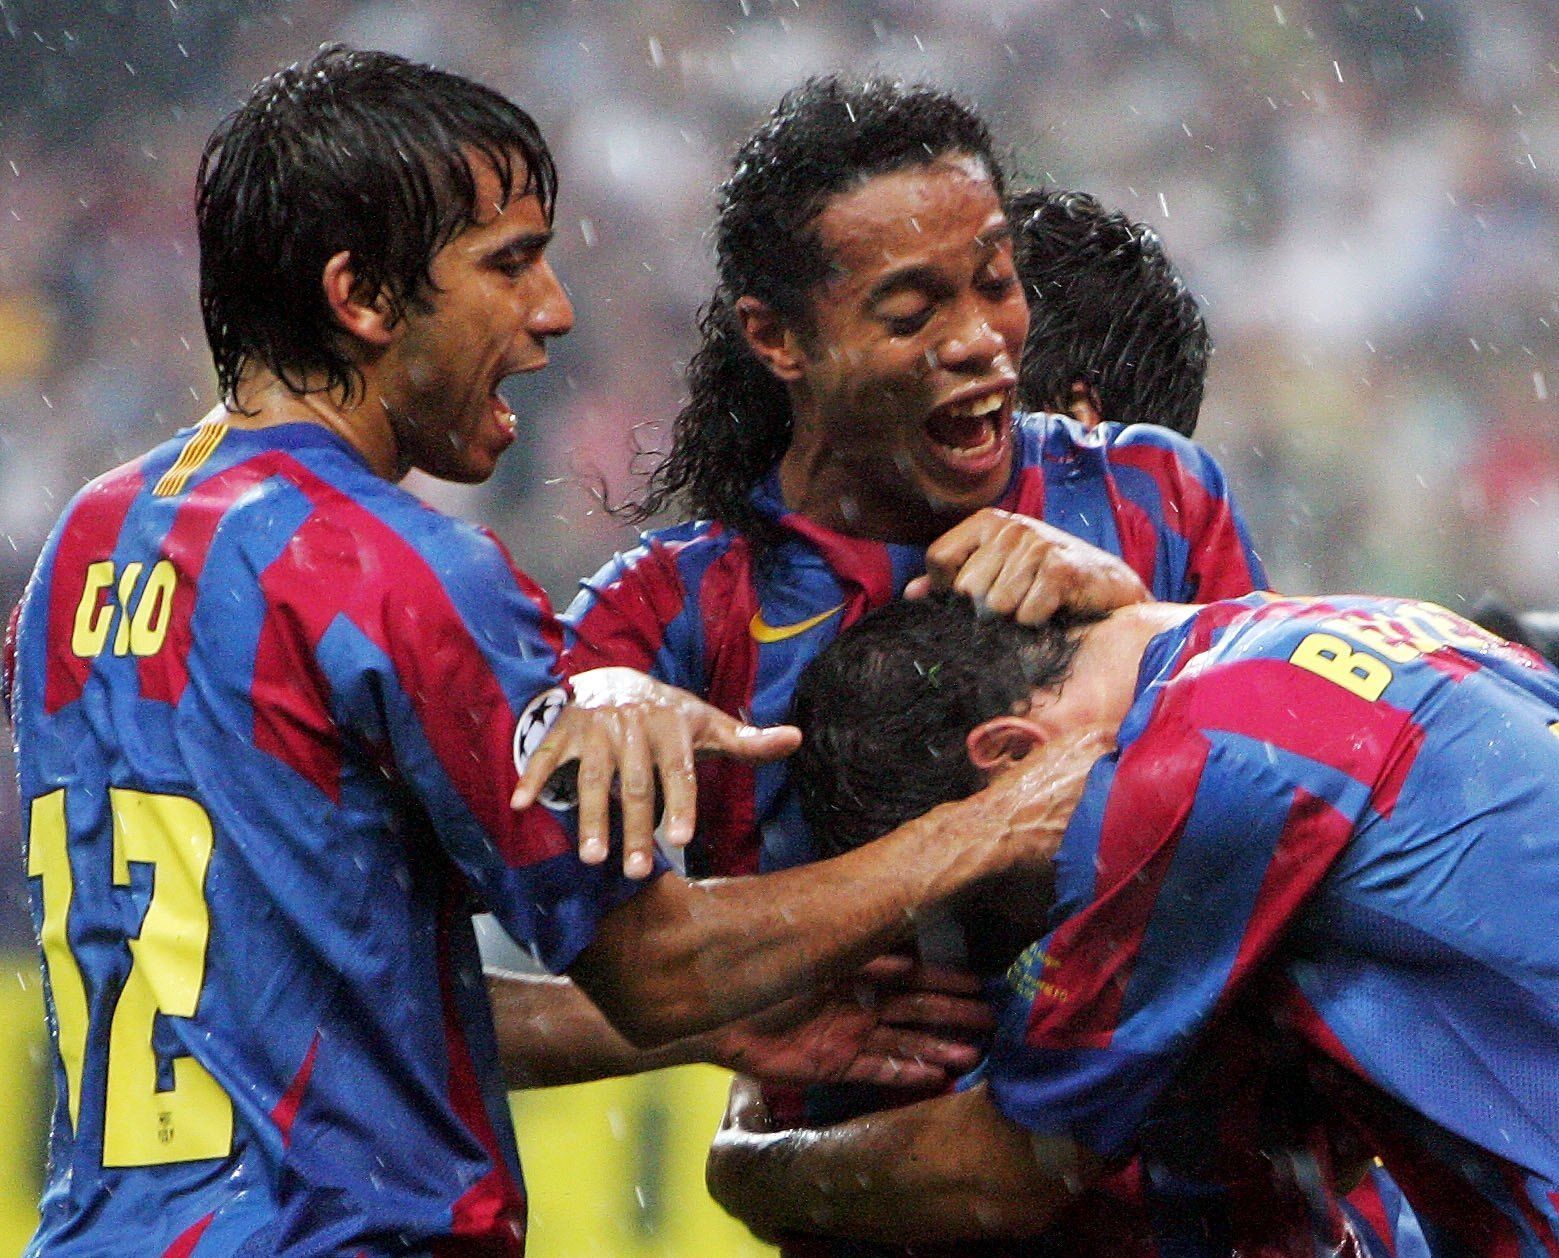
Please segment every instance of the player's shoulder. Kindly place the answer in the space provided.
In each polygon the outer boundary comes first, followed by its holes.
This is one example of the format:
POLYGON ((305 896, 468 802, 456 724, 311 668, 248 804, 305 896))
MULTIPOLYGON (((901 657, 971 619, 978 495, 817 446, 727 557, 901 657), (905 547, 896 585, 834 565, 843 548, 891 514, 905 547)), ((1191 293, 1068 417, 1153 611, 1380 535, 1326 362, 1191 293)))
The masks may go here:
POLYGON ((737 538, 715 521, 701 519, 683 522, 640 533, 637 545, 619 552, 604 564, 587 584, 592 586, 638 580, 663 581, 703 566, 729 551, 737 538))
POLYGON ((1159 425, 1148 423, 1124 424, 1104 423, 1099 425, 1092 435, 1110 453, 1132 452, 1139 455, 1154 456, 1192 467, 1217 466, 1213 455, 1191 438, 1159 425))

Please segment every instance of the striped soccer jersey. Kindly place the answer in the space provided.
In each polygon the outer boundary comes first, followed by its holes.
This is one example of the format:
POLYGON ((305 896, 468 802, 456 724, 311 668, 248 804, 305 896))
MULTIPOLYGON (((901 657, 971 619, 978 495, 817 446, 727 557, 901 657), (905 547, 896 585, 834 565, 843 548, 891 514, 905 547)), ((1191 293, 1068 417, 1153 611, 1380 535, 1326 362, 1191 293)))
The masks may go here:
POLYGON ((439 513, 373 473, 355 451, 322 427, 300 423, 251 432, 207 422, 85 487, 54 529, 19 610, 10 691, 18 749, 32 912, 45 957, 57 1096, 41 1224, 31 1252, 298 1255, 523 1252, 524 1190, 469 916, 480 905, 554 969, 566 966, 635 884, 577 860, 568 818, 508 808, 517 730, 563 699, 556 664, 562 635, 545 601, 488 535, 439 513))
MULTIPOLYGON (((647 533, 640 548, 619 556, 587 582, 565 615, 570 671, 613 665, 638 667, 761 725, 785 721, 800 671, 846 626, 898 595, 925 568, 923 547, 869 541, 832 532, 783 507, 776 472, 756 489, 754 505, 783 532, 784 540, 759 564, 747 539, 705 520, 647 533)), ((1220 467, 1201 448, 1163 428, 1105 424, 1092 433, 1059 415, 1018 415, 1012 478, 997 507, 1045 521, 1126 560, 1157 598, 1192 602, 1238 596, 1266 583, 1220 467)), ((710 759, 699 766, 700 833, 688 855, 689 873, 727 875, 790 867, 816 857, 780 763, 760 766, 710 759)))
POLYGON ((1058 855, 1055 927, 1010 969, 988 1081, 1002 1111, 1032 1130, 1070 1137, 1106 1156, 1151 1152, 1142 1134, 1197 1123, 1166 1090, 1187 1065, 1216 1051, 1231 1017, 1259 1011, 1276 1039, 1302 1051, 1314 1086, 1382 1161, 1408 1201, 1431 1253, 1541 1257, 1559 1252, 1559 678, 1535 653, 1506 644, 1433 605, 1372 598, 1289 600, 1258 595, 1210 606, 1149 644, 1117 751, 1097 765, 1058 855))

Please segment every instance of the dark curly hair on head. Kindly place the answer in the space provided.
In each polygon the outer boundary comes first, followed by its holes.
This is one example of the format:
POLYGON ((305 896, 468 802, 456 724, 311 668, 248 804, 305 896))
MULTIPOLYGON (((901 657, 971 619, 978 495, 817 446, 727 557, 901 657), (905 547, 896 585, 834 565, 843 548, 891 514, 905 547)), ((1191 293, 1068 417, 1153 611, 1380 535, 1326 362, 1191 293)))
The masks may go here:
POLYGON ((485 163, 497 176, 504 204, 515 195, 536 194, 550 222, 558 182, 552 157, 533 119, 500 94, 471 80, 387 53, 327 45, 306 63, 292 65, 259 82, 245 103, 219 125, 205 146, 197 178, 201 309, 223 399, 231 409, 242 410, 237 391, 241 374, 252 362, 266 366, 295 393, 322 387, 350 399, 361 384, 324 295, 321 281, 326 261, 341 251, 350 252, 357 282, 369 297, 383 295, 397 320, 410 309, 427 309, 432 259, 444 245, 491 207, 477 205, 475 162, 485 163))
POLYGON ((849 628, 807 666, 798 685, 790 720, 802 730, 805 741, 790 763, 804 814, 819 849, 831 855, 853 849, 944 803, 971 795, 983 786, 983 774, 967 758, 966 735, 987 719, 1026 709, 1035 690, 1058 689, 1069 675, 1083 629, 1103 616, 1060 613, 1037 628, 982 611, 964 596, 949 593, 890 603, 849 628))
POLYGON ((774 531, 752 508, 748 495, 786 451, 792 435, 787 388, 749 351, 736 318, 737 299, 755 296, 803 333, 809 329, 812 300, 831 263, 816 232, 816 219, 832 197, 875 176, 928 164, 953 153, 975 157, 986 167, 998 198, 1004 194, 1005 175, 988 128, 971 108, 943 90, 882 79, 860 80, 831 76, 810 79, 791 91, 738 151, 731 175, 720 189, 714 235, 718 279, 714 296, 699 314, 701 343, 686 369, 689 399, 675 419, 672 449, 652 472, 644 499, 625 508, 637 523, 673 506, 745 534, 760 548, 774 540, 774 531))
POLYGON ((1026 408, 1065 413, 1074 383, 1081 381, 1095 389, 1102 418, 1123 424, 1154 423, 1190 437, 1197 424, 1211 344, 1204 317, 1152 228, 1106 208, 1092 196, 1076 191, 1043 189, 1017 192, 1007 202, 1016 240, 1016 264, 1030 303, 1030 322, 1020 374, 1019 395, 1026 408))

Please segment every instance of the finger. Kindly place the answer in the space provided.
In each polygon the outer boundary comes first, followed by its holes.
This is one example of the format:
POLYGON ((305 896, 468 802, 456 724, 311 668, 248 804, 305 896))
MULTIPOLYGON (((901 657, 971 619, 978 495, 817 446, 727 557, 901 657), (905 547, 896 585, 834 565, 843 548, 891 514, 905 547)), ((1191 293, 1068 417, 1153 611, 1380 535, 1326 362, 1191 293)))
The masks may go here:
POLYGON ((950 966, 922 963, 906 953, 888 953, 862 965, 856 977, 872 981, 884 989, 940 991, 948 994, 978 996, 983 992, 983 981, 975 974, 950 966))
POLYGON ((903 597, 910 600, 920 599, 930 594, 933 590, 932 578, 928 575, 922 575, 912 579, 906 586, 903 592, 903 597))
POLYGON ((995 614, 1011 617, 1037 590, 1043 597, 1052 587, 1047 560, 1053 549, 1030 538, 1009 553, 985 597, 986 606, 995 614))
POLYGON ((887 985, 912 973, 921 968, 920 963, 912 956, 905 953, 885 953, 863 964, 857 972, 856 977, 881 985, 887 985))
POLYGON ((883 1056, 915 1060, 924 1064, 942 1067, 957 1071, 965 1071, 977 1065, 982 1055, 980 1048, 960 1039, 945 1037, 926 1032, 891 1028, 880 1028, 867 1039, 866 1049, 883 1056))
POLYGON ((781 759, 793 753, 801 745, 802 737, 800 729, 790 725, 759 727, 745 724, 711 707, 695 736, 693 744, 696 750, 724 754, 744 761, 760 763, 781 759))
POLYGON ((953 579, 951 589, 972 599, 983 601, 987 593, 998 577, 1007 555, 1007 547, 999 537, 976 549, 966 560, 953 579))
POLYGON ((692 742, 685 722, 680 719, 658 719, 652 726, 652 750, 663 797, 661 824, 662 834, 667 843, 676 847, 685 847, 693 837, 696 821, 697 786, 692 742))
POLYGON ((1063 604, 1070 601, 1067 597, 1067 587, 1063 586, 1051 567, 1047 563, 1035 577, 1010 617, 1018 624, 1034 626, 1049 620, 1063 604))
POLYGON ((889 1054, 863 1053, 841 1074, 841 1082, 862 1083, 881 1087, 904 1088, 925 1088, 945 1086, 949 1080, 948 1070, 910 1057, 901 1057, 889 1054))
POLYGON ((553 773, 566 757, 572 744, 569 732, 573 726, 568 724, 570 713, 566 711, 555 724, 542 744, 528 758, 525 769, 511 797, 511 806, 519 811, 535 802, 553 773))
POLYGON ((942 1033, 959 1032, 958 1038, 966 1040, 971 1035, 980 1036, 994 1029, 995 1019, 988 1005, 982 1000, 931 993, 905 993, 888 998, 876 1010, 882 1022, 897 1028, 911 1028, 942 1033))
POLYGON ((609 848, 610 792, 616 766, 615 755, 599 722, 584 730, 577 756, 580 765, 577 779, 580 856, 586 864, 599 864, 606 859, 609 848))
POLYGON ((653 869, 654 827, 654 774, 648 742, 639 713, 625 713, 620 725, 617 772, 620 785, 621 821, 624 874, 631 878, 644 878, 653 869))
POLYGON ((926 579, 930 589, 942 590, 951 589, 955 577, 968 559, 1002 523, 1001 516, 989 509, 982 509, 959 523, 931 543, 926 552, 926 579))

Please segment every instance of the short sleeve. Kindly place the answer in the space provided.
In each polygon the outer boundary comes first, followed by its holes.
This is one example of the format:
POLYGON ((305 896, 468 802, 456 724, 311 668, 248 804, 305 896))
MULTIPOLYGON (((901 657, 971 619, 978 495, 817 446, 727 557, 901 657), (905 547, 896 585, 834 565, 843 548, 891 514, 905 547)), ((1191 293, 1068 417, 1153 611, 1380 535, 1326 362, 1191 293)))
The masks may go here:
POLYGON ((1239 737, 1197 726, 1181 708, 1195 686, 1182 681, 1168 688, 1140 736, 1097 767, 1063 843, 1058 864, 1058 925, 1014 963, 1000 989, 998 1030, 987 1076, 996 1105, 1012 1119, 1039 1133, 1068 1136, 1107 1158, 1128 1151, 1139 1125, 1205 1027, 1275 947, 1351 833, 1351 821, 1328 802, 1295 785, 1291 774, 1248 752, 1239 737))
POLYGON ((335 686, 338 719, 386 759, 385 770, 413 796, 443 848, 486 909, 548 968, 559 972, 590 942, 600 919, 644 884, 622 877, 618 860, 590 866, 578 860, 574 813, 537 805, 517 814, 507 802, 517 783, 517 747, 566 695, 559 663, 563 632, 543 592, 515 569, 498 543, 486 534, 460 526, 406 556, 370 614, 342 619, 320 642, 317 656, 335 686))

